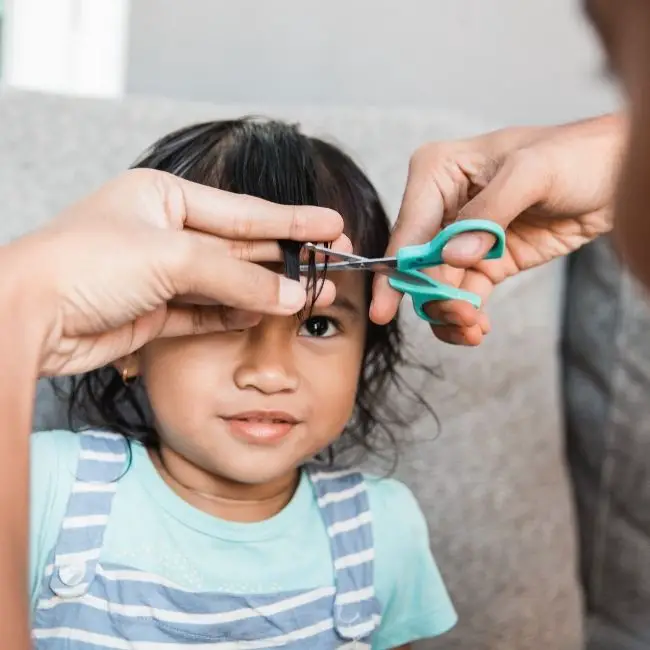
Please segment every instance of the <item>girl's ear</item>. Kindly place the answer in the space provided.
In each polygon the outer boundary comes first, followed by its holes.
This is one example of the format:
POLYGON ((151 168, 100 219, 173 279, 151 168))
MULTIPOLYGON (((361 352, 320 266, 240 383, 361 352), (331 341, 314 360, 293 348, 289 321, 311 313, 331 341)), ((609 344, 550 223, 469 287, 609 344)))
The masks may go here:
POLYGON ((139 355, 136 353, 132 353, 115 361, 113 365, 121 376, 125 384, 139 375, 140 367, 139 355))

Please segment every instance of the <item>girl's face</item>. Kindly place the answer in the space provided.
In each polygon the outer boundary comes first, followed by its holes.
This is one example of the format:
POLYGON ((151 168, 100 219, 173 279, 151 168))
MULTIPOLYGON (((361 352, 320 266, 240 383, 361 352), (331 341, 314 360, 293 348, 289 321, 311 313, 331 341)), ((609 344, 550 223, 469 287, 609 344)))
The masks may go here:
POLYGON ((162 446, 181 458, 209 473, 238 483, 261 484, 281 478, 338 438, 353 411, 365 340, 368 309, 364 294, 364 273, 330 274, 337 287, 336 301, 329 307, 315 309, 309 318, 285 317, 265 317, 259 325, 246 331, 156 340, 144 348, 138 361, 156 419, 162 446))

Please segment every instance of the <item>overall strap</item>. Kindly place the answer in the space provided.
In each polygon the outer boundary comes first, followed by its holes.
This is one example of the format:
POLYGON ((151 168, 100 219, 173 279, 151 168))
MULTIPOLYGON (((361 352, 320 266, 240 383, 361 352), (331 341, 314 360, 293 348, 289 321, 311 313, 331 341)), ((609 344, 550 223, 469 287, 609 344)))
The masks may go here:
POLYGON ((361 473, 357 471, 330 471, 308 466, 307 470, 317 497, 319 507, 328 533, 335 574, 336 593, 334 607, 334 624, 339 635, 346 639, 359 640, 368 637, 379 624, 380 612, 375 596, 374 579, 374 546, 371 515, 365 481, 361 473))
POLYGON ((129 451, 126 439, 119 434, 99 431, 87 431, 80 434, 80 449, 75 482, 72 488, 54 552, 53 564, 47 570, 51 572, 50 587, 55 595, 65 598, 78 597, 86 592, 95 575, 105 532, 119 479, 126 471, 129 451))

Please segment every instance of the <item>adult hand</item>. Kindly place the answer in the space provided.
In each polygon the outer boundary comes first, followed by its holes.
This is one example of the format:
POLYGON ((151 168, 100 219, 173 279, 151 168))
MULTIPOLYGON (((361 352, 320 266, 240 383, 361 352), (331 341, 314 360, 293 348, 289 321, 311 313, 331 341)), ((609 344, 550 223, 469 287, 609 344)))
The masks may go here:
MULTIPOLYGON (((3 269, 34 303, 33 317, 45 328, 40 367, 43 375, 78 373, 100 366, 136 350, 154 337, 198 334, 253 325, 264 314, 290 314, 298 312, 307 301, 304 287, 257 263, 281 261, 278 239, 334 241, 336 249, 350 249, 349 241, 342 236, 343 220, 336 212, 319 207, 277 205, 253 197, 238 195, 199 185, 159 171, 138 169, 129 171, 64 212, 44 228, 10 244, 2 252, 3 269)), ((323 287, 319 300, 332 301, 335 292, 330 282, 323 287)))
MULTIPOLYGON (((481 259, 494 242, 491 235, 472 234, 460 235, 447 245, 443 255, 446 265, 429 272, 432 277, 476 293, 485 301, 496 285, 511 276, 571 252, 610 229, 615 182, 624 143, 624 117, 612 115, 557 127, 535 128, 509 128, 462 141, 426 144, 414 154, 410 163, 408 181, 399 215, 387 252, 390 256, 401 246, 422 243, 432 238, 441 228, 456 220, 480 218, 493 220, 503 226, 507 233, 507 249, 503 259, 486 262, 481 259)), ((430 315, 447 324, 431 328, 437 337, 448 343, 478 345, 490 327, 486 314, 463 301, 448 301, 432 307, 430 315)), ((401 299, 384 277, 376 277, 370 318, 381 325, 394 317, 401 299)))

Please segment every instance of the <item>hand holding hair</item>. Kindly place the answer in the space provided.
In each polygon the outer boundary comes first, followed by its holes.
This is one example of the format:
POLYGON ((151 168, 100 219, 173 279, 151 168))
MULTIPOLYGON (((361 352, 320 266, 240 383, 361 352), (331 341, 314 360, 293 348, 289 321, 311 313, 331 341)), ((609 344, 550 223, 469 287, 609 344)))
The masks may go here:
MULTIPOLYGON (((11 306, 18 293, 29 312, 30 328, 37 330, 33 346, 40 346, 39 373, 48 375, 76 373, 98 367, 132 352, 155 337, 180 336, 253 326, 263 314, 289 314, 298 312, 306 302, 306 291, 300 284, 258 263, 283 261, 277 239, 329 241, 349 249, 349 241, 341 235, 344 222, 335 211, 311 206, 285 206, 200 185, 157 170, 136 169, 125 173, 75 205, 45 227, 7 246, 0 254, 3 277, 12 277, 15 295, 9 295, 6 304, 11 306)), ((326 283, 318 299, 324 302, 333 300, 333 285, 326 283)))

